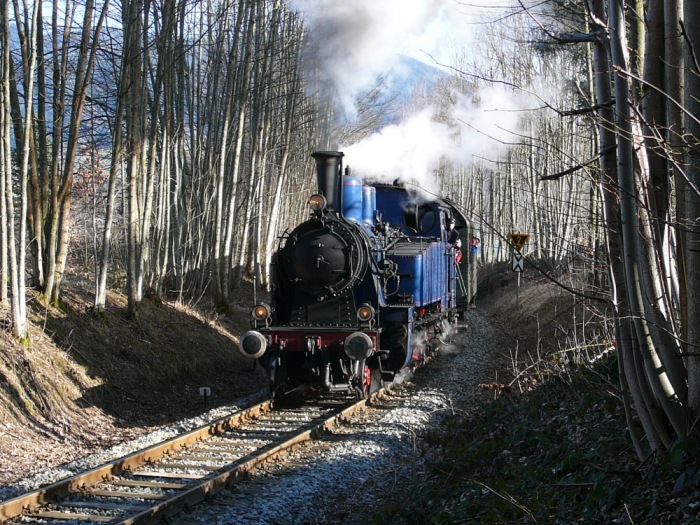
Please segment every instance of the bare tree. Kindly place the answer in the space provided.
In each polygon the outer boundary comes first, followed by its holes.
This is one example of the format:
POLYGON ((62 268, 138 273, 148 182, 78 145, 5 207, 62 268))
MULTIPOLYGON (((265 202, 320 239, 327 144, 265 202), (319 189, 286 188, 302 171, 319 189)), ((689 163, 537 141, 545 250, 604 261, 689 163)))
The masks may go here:
MULTIPOLYGON (((40 5, 30 6, 26 3, 21 7, 15 2, 15 14, 17 21, 23 13, 27 15, 24 19, 24 24, 17 24, 21 36, 24 107, 24 126, 17 138, 20 155, 19 168, 19 189, 18 194, 19 211, 16 212, 11 162, 8 155, 9 149, 5 148, 6 153, 3 172, 4 194, 5 201, 3 221, 8 225, 2 231, 6 234, 7 258, 3 257, 3 263, 8 262, 3 271, 9 273, 11 290, 10 298, 14 335, 20 339, 27 336, 28 322, 26 305, 25 274, 26 248, 27 187, 30 165, 30 144, 33 131, 33 104, 35 85, 35 71, 37 58, 37 33, 41 30, 38 25, 40 5)), ((11 103, 11 96, 3 98, 8 108, 11 103)), ((9 30, 9 18, 5 18, 5 28, 9 30)), ((5 68, 10 68, 12 64, 8 57, 5 68)), ((2 77, 9 80, 9 69, 2 77)), ((3 48, 9 50, 9 43, 7 39, 3 48)), ((8 81, 5 93, 12 87, 8 81)), ((10 141, 9 134, 5 140, 10 141)))
POLYGON ((691 0, 684 0, 683 5, 684 11, 682 28, 685 33, 685 62, 687 71, 683 101, 686 113, 685 135, 686 139, 686 157, 684 163, 686 174, 683 178, 685 184, 680 182, 676 200, 682 201, 682 211, 678 215, 681 229, 685 234, 685 241, 682 246, 685 256, 687 311, 684 352, 687 357, 688 371, 689 406, 692 412, 693 425, 700 415, 700 285, 697 278, 700 273, 700 181, 700 122, 697 118, 700 114, 700 69, 698 55, 700 47, 700 29, 695 22, 700 14, 700 4, 691 0))
MULTIPOLYGON (((697 334, 697 286, 691 270, 693 245, 687 237, 695 227, 697 194, 693 169, 697 130, 691 127, 697 94, 688 79, 697 69, 690 32, 685 32, 686 55, 683 61, 681 22, 688 14, 679 1, 587 0, 587 17, 577 20, 584 31, 577 34, 557 34, 538 24, 553 42, 590 42, 592 47, 590 79, 594 90, 578 89, 586 108, 559 113, 566 117, 596 113, 598 149, 586 157, 599 160, 600 201, 591 190, 588 199, 569 200, 576 186, 561 181, 593 163, 582 160, 581 133, 569 124, 549 127, 543 118, 528 130, 538 155, 525 155, 521 145, 513 148, 495 183, 505 187, 494 190, 492 175, 489 207, 506 211, 488 219, 495 229, 509 227, 516 215, 532 217, 540 239, 542 253, 561 258, 576 237, 579 210, 588 209, 588 224, 597 224, 596 209, 601 202, 605 218, 612 301, 615 308, 615 331, 627 419, 632 427, 637 419, 643 426, 650 451, 669 448, 675 438, 694 430, 693 419, 697 417, 698 376, 695 362, 697 334), (530 187, 519 188, 514 183, 518 166, 525 166, 538 177, 524 177, 530 187), (537 189, 536 179, 558 182, 559 188, 537 189), (630 24, 625 19, 625 5, 635 5, 638 11, 628 10, 636 19, 630 24), (557 157, 576 165, 572 170, 557 163, 557 157), (518 194, 530 192, 534 198, 524 202, 518 194), (642 10, 646 8, 646 24, 641 23, 642 10), (689 72, 684 83, 683 70, 689 72)), ((504 59, 493 69, 480 73, 479 78, 505 78, 513 85, 526 86, 530 74, 537 69, 535 61, 519 69, 529 73, 523 78, 510 73, 504 59)), ((647 453, 641 439, 634 442, 640 457, 647 453)), ((553 109, 572 102, 566 98, 547 105, 553 109)), ((584 234, 586 244, 597 247, 597 240, 584 234)), ((550 56, 544 61, 551 65, 556 57, 550 56)), ((539 20, 534 11, 528 13, 533 20, 539 20)), ((561 6, 557 4, 552 11, 558 13, 561 6)), ((529 54, 520 52, 519 61, 529 54)))
MULTIPOLYGON (((692 352, 682 343, 686 330, 692 330, 691 303, 687 302, 688 316, 683 313, 685 301, 674 300, 696 286, 682 255, 673 258, 674 239, 683 239, 685 206, 698 198, 696 194, 674 208, 670 188, 686 196, 679 160, 678 137, 691 128, 684 123, 680 102, 683 98, 682 65, 679 61, 679 20, 683 17, 679 2, 648 2, 646 37, 640 36, 646 43, 642 72, 634 70, 634 62, 626 56, 627 32, 621 2, 612 0, 607 4, 607 16, 603 1, 589 0, 591 18, 600 31, 596 35, 597 42, 603 42, 603 30, 610 29, 610 55, 607 60, 615 73, 614 78, 616 109, 614 116, 599 112, 601 151, 616 145, 617 168, 604 155, 601 159, 603 198, 606 207, 613 299, 617 311, 616 335, 623 386, 634 402, 625 404, 630 426, 634 420, 633 406, 642 425, 651 450, 670 447, 674 436, 683 436, 693 429, 690 416, 696 413, 691 400, 695 381, 692 376, 692 352), (633 111, 635 98, 643 89, 651 102, 645 103, 640 112, 633 111), (680 221, 680 231, 671 230, 673 211, 680 221), (686 361, 677 358, 685 348, 686 361), (679 291, 674 276, 678 275, 679 291), (668 176, 676 172, 675 179, 668 176)), ((596 103, 603 104, 609 82, 606 71, 610 69, 602 54, 603 44, 594 45, 596 56, 596 103)), ((641 443, 636 440, 635 445, 641 456, 644 452, 641 443)))
POLYGON ((12 177, 12 151, 11 128, 12 119, 10 82, 11 74, 11 36, 9 27, 10 13, 10 4, 8 0, 3 0, 0 4, 0 48, 2 52, 2 91, 0 95, 0 128, 2 132, 2 139, 0 148, 0 303, 4 308, 9 302, 9 285, 8 270, 9 266, 8 249, 8 226, 11 218, 8 214, 7 207, 7 199, 6 195, 7 179, 12 177))
MULTIPOLYGON (((79 142, 83 111, 94 63, 98 39, 110 2, 103 3, 99 18, 95 23, 95 4, 90 0, 83 6, 82 28, 76 50, 72 47, 74 14, 73 4, 69 2, 65 7, 66 19, 59 21, 59 6, 55 2, 52 18, 52 50, 51 57, 53 66, 52 83, 53 102, 52 111, 52 144, 47 141, 45 100, 47 84, 43 48, 39 54, 43 58, 38 63, 38 116, 36 129, 29 124, 33 117, 34 93, 23 93, 31 110, 22 114, 26 127, 22 132, 18 126, 20 111, 15 109, 15 131, 25 156, 30 210, 29 215, 32 237, 32 250, 35 285, 41 288, 47 298, 54 303, 60 303, 60 285, 66 266, 71 220, 70 216, 72 179, 79 142), (62 130, 67 120, 67 136, 62 130), (68 79, 69 63, 71 68, 72 77, 68 79)), ((27 80, 36 74, 37 60, 32 57, 24 25, 20 23, 16 25, 20 36, 25 92, 27 80)), ((33 46, 43 45, 43 26, 39 36, 33 37, 33 46)), ((16 4, 16 20, 23 20, 22 13, 28 13, 27 5, 22 12, 16 4)), ((11 94, 11 99, 16 108, 18 97, 11 94)), ((41 17, 37 14, 34 23, 38 25, 41 17)), ((13 90, 17 91, 17 83, 11 83, 13 90)))

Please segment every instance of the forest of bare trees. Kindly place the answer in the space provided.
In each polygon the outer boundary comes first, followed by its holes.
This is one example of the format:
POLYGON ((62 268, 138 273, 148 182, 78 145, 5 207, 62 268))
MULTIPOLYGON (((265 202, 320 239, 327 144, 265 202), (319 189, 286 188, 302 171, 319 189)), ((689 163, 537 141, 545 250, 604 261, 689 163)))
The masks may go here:
MULTIPOLYGON (((27 335, 27 286, 39 291, 44 301, 60 307, 63 277, 78 266, 92 278, 96 316, 104 310, 108 288, 126 292, 129 316, 138 316, 138 305, 146 292, 186 300, 206 294, 217 308, 227 309, 244 277, 267 283, 269 263, 281 232, 304 217, 306 197, 313 188, 309 153, 359 142, 376 132, 391 110, 381 94, 386 79, 380 78, 357 98, 357 119, 344 119, 326 88, 303 13, 283 0, 190 0, 58 1, 46 3, 0 0, 2 66, 0 176, 0 300, 7 306, 16 338, 27 335)), ((700 5, 692 0, 553 0, 545 2, 504 1, 481 20, 478 43, 468 49, 455 49, 452 61, 433 64, 443 71, 440 81, 391 114, 404 116, 430 105, 436 108, 435 117, 489 136, 494 145, 467 159, 437 158, 433 167, 440 187, 480 226, 483 265, 509 259, 508 233, 529 232, 528 259, 541 270, 575 260, 585 276, 565 286, 578 298, 605 316, 617 351, 624 404, 633 442, 641 458, 698 434, 700 411, 700 261, 700 101, 699 29, 696 22, 700 5), (449 115, 456 98, 468 97, 477 109, 494 87, 518 103, 517 124, 498 136, 449 115)))

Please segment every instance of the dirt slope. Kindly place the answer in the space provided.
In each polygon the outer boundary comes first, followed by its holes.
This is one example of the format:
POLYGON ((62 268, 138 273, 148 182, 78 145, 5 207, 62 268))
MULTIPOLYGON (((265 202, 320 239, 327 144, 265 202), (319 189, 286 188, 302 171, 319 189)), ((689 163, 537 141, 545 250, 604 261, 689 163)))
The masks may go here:
POLYGON ((264 374, 238 355, 235 347, 237 335, 248 328, 246 320, 250 307, 249 290, 242 292, 240 303, 233 305, 233 315, 225 317, 170 302, 150 299, 143 300, 137 322, 127 320, 125 314, 126 298, 113 294, 109 296, 106 314, 101 319, 91 312, 91 298, 85 286, 67 285, 64 296, 66 312, 43 308, 35 297, 31 302, 31 343, 24 349, 12 338, 7 320, 0 334, 0 483, 6 484, 43 468, 74 459, 102 447, 134 437, 156 426, 168 424, 203 410, 204 402, 199 393, 202 386, 211 387, 212 396, 206 400, 209 407, 227 403, 266 387, 264 374))

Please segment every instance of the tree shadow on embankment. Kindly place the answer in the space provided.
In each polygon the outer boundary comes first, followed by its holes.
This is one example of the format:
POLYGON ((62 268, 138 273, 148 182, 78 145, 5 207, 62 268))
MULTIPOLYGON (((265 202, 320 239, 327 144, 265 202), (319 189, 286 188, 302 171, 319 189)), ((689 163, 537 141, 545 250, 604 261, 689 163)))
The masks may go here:
POLYGON ((243 319, 248 305, 234 306, 234 315, 201 314, 193 309, 153 297, 144 299, 140 305, 137 320, 128 320, 126 314, 126 297, 110 293, 105 313, 97 317, 92 310, 92 295, 85 290, 77 287, 65 289, 63 296, 65 310, 40 308, 36 301, 33 316, 34 323, 48 339, 43 345, 41 360, 35 360, 35 377, 48 379, 44 385, 29 386, 46 391, 46 396, 58 398, 66 413, 72 414, 71 405, 76 409, 97 409, 109 417, 117 426, 130 427, 165 424, 200 413, 208 408, 232 402, 265 388, 266 380, 261 370, 239 355, 236 349, 237 336, 248 328, 246 323, 235 319, 243 319), (204 399, 200 395, 201 387, 209 387, 211 395, 204 399), (52 370, 41 370, 41 361, 48 362, 52 370))

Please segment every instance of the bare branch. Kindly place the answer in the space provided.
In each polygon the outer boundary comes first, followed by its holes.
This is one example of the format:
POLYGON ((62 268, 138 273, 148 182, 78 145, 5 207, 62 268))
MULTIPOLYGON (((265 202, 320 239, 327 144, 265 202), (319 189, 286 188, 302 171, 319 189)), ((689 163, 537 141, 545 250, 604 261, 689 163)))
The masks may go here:
POLYGON ((616 148, 612 147, 613 146, 602 149, 598 155, 581 163, 577 165, 555 174, 543 176, 540 177, 540 180, 555 180, 574 172, 587 166, 595 162, 602 156, 616 148))
POLYGON ((591 113, 607 107, 613 107, 615 104, 615 100, 614 98, 609 101, 584 108, 576 110, 561 111, 563 112, 559 113, 563 116, 573 116, 591 113))
POLYGON ((688 36, 686 31, 684 22, 681 20, 679 22, 681 29, 681 33, 685 40, 688 46, 694 67, 695 73, 698 74, 700 73, 700 66, 698 62, 693 43, 688 36))

